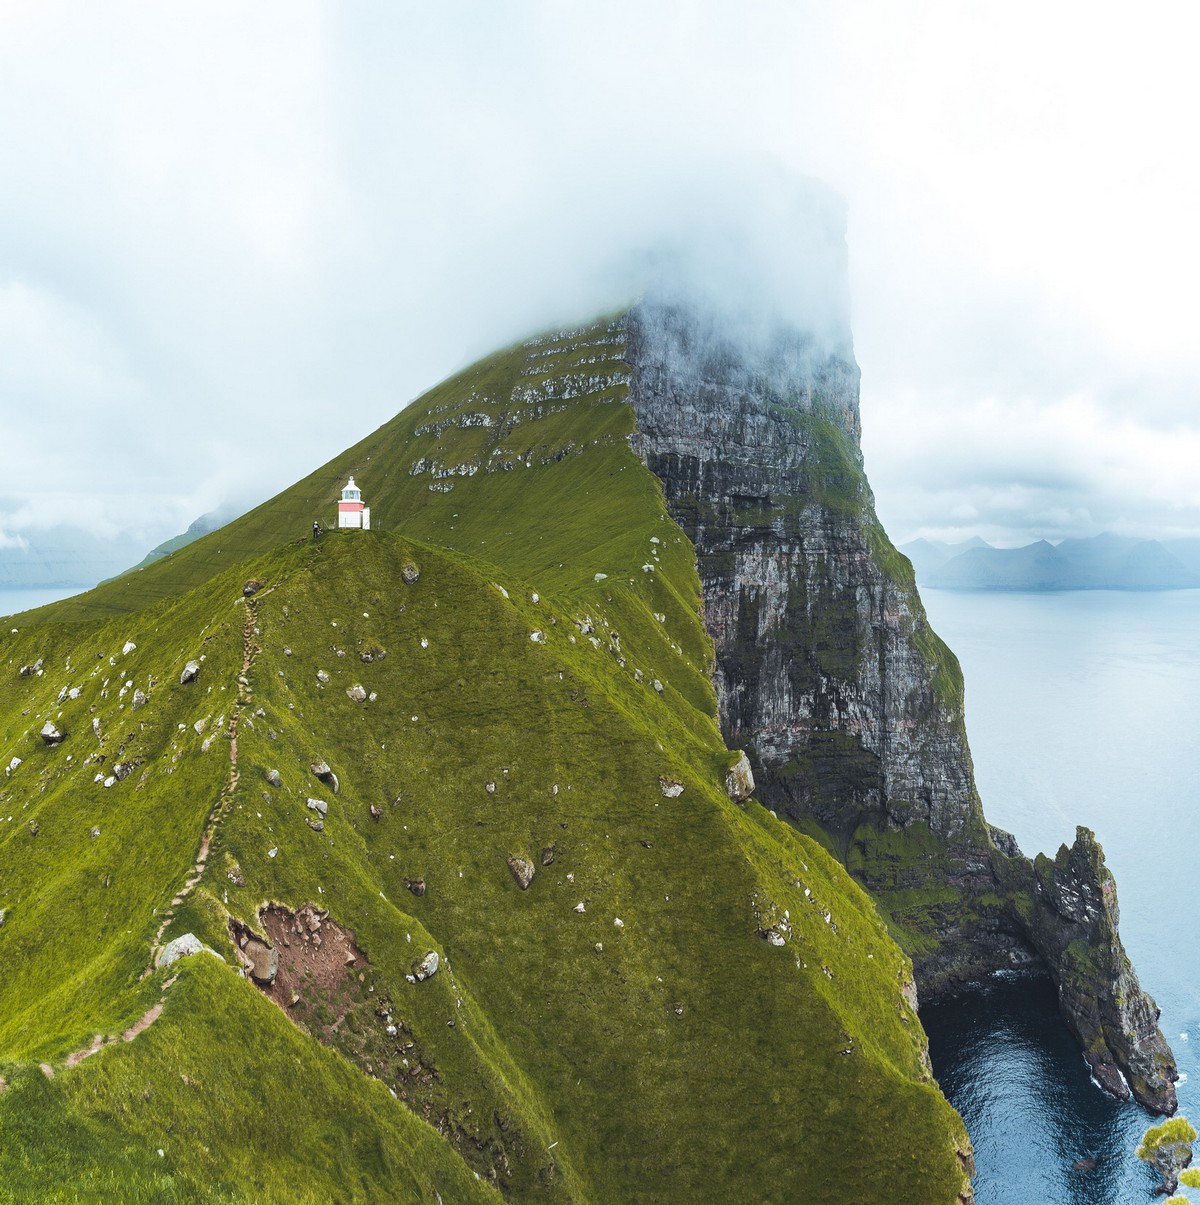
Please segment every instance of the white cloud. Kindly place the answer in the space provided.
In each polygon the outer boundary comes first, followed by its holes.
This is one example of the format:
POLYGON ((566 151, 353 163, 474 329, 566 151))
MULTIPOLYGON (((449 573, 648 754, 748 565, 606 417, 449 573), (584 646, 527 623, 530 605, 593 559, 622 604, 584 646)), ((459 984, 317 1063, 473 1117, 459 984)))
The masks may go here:
POLYGON ((827 181, 847 195, 856 346, 864 369, 864 423, 869 465, 883 514, 899 535, 973 512, 980 526, 1087 534, 1101 524, 1200 530, 1200 516, 1180 458, 1195 445, 1200 378, 1191 293, 1200 274, 1200 164, 1188 152, 1200 88, 1178 4, 1149 4, 1125 20, 1081 19, 1076 3, 932 4, 608 4, 603 11, 553 3, 401 5, 371 10, 323 3, 210 4, 198 9, 58 1, 0 8, 0 127, 9 186, 0 195, 0 490, 87 497, 102 526, 122 521, 105 497, 144 492, 166 518, 230 490, 245 502, 279 489, 389 417, 414 395, 473 356, 536 327, 613 303, 629 252, 666 235, 704 229, 705 211, 741 208, 753 157, 827 181), (963 437, 943 437, 950 414, 963 437))

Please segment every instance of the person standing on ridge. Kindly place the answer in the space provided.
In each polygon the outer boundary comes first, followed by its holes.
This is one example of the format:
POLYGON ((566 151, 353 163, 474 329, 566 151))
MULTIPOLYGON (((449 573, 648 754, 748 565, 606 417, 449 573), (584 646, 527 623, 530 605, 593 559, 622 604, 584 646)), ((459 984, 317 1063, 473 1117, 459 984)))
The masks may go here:
POLYGON ((314 543, 317 542, 320 532, 319 522, 314 520, 313 527, 313 539, 314 543))

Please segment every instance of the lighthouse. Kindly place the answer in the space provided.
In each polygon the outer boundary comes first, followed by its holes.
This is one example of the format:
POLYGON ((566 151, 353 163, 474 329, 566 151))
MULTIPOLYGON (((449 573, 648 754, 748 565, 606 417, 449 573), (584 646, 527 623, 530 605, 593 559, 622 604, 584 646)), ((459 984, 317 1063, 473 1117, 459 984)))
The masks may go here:
POLYGON ((338 528, 370 529, 370 508, 363 505, 360 490, 351 476, 342 491, 338 507, 338 528))

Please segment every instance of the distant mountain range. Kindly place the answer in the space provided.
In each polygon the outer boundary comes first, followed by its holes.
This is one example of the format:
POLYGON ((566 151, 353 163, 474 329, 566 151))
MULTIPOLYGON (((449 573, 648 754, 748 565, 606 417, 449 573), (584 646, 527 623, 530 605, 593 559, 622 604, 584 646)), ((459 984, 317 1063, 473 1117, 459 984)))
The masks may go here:
POLYGON ((1137 590, 1164 590, 1200 587, 1200 538, 1157 540, 1123 537, 1106 533, 1087 539, 1067 539, 1055 544, 1042 540, 1017 548, 998 548, 977 537, 955 545, 918 538, 900 549, 911 561, 920 585, 944 589, 1060 591, 1091 589, 1137 590))

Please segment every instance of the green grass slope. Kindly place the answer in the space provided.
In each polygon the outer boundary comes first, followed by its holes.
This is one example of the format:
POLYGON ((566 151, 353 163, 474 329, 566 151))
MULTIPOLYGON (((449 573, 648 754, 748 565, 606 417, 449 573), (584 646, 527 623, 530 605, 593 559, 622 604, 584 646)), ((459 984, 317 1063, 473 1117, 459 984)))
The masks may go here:
MULTIPOLYGON (((366 440, 250 515, 139 573, 47 610, 0 638, 0 760, 11 768, 0 797, 0 1199, 439 1200, 692 1201, 696 1200, 954 1202, 964 1187, 965 1130, 928 1075, 923 1032, 905 994, 911 971, 867 897, 824 850, 753 803, 734 805, 722 788, 731 757, 718 732, 692 547, 666 515, 658 484, 630 452, 619 331, 603 324, 508 350, 442 385, 366 440), (266 905, 326 910, 364 953, 334 995, 313 978, 284 1000, 269 1000, 239 972, 238 925, 264 935, 266 905), (288 540, 323 519, 352 471, 381 530, 288 540), (216 952, 146 973, 155 941, 193 931, 216 952), (123 1031, 161 1002, 161 1015, 132 1041, 108 1041, 76 1066, 69 1055, 123 1031), (536 867, 526 891, 508 866, 515 855, 536 867), (441 958, 434 976, 417 981, 414 968, 432 950, 441 958), (339 776, 338 793, 310 770, 321 759, 339 776), (50 747, 37 734, 50 719, 68 736, 50 747), (179 683, 184 662, 204 657, 195 682, 179 683)), ((283 969, 303 968, 308 946, 274 942, 283 969)))

